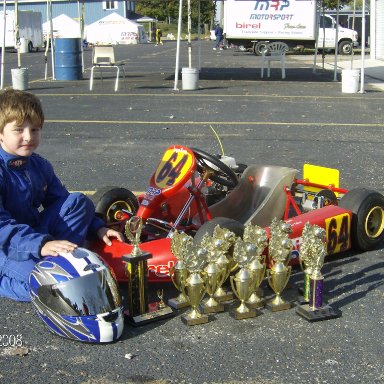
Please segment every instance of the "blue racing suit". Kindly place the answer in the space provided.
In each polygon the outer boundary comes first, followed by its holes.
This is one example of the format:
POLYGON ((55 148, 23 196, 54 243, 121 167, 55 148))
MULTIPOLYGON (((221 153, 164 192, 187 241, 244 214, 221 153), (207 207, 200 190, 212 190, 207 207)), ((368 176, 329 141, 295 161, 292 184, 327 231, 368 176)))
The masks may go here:
POLYGON ((0 147, 0 296, 6 297, 21 301, 29 301, 29 288, 28 283, 29 275, 35 264, 41 257, 40 251, 44 244, 51 240, 67 240, 82 246, 88 234, 96 233, 98 229, 105 225, 103 221, 95 216, 93 204, 89 198, 80 193, 69 193, 54 173, 53 167, 48 161, 37 154, 33 154, 29 157, 20 157, 9 154, 0 147))

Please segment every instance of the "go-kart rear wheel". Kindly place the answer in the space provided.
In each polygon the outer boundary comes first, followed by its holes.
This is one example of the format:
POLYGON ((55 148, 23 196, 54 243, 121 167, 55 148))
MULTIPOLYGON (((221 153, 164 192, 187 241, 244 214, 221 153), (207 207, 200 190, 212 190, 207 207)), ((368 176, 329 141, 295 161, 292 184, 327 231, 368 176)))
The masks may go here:
POLYGON ((364 251, 375 249, 384 239, 384 196, 378 192, 362 188, 358 188, 350 191, 340 199, 339 206, 352 211, 351 236, 351 241, 354 248, 364 251))
POLYGON ((137 212, 139 205, 137 198, 130 190, 119 187, 106 187, 97 191, 91 198, 94 203, 96 215, 105 220, 107 224, 114 223, 120 221, 123 216, 122 213, 127 212, 133 215, 137 212))
POLYGON ((194 237, 194 244, 200 244, 202 239, 205 234, 212 235, 217 224, 222 228, 225 228, 233 232, 237 236, 242 237, 244 232, 244 225, 241 223, 233 219, 222 217, 216 217, 211 220, 206 222, 199 228, 194 237))

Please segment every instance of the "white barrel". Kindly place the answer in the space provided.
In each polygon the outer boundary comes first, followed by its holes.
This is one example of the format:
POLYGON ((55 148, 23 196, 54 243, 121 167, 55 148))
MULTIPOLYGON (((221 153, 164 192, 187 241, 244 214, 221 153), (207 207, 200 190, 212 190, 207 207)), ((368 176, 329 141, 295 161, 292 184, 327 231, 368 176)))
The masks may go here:
POLYGON ((11 69, 12 79, 12 85, 13 89, 20 90, 27 90, 28 88, 28 69, 26 68, 18 68, 14 69, 11 69))
POLYGON ((20 53, 27 53, 28 51, 28 39, 24 38, 20 38, 20 53))
POLYGON ((359 88, 360 70, 358 69, 343 69, 342 72, 342 92, 345 93, 357 93, 359 88))
POLYGON ((199 73, 199 69, 195 68, 190 68, 184 67, 186 68, 182 68, 182 89, 185 90, 196 90, 198 87, 199 73))

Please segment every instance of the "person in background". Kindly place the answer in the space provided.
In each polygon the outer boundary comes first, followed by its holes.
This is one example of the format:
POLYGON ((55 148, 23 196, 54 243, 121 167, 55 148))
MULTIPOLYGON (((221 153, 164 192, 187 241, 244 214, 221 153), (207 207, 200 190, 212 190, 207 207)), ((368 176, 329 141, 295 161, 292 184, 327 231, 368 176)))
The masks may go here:
POLYGON ((217 24, 215 29, 215 33, 216 39, 215 44, 213 48, 213 50, 216 50, 218 47, 221 51, 223 49, 222 47, 224 35, 223 37, 223 31, 222 27, 218 24, 217 24))
POLYGON ((160 44, 163 45, 162 36, 162 32, 160 28, 157 28, 156 31, 156 46, 160 44))

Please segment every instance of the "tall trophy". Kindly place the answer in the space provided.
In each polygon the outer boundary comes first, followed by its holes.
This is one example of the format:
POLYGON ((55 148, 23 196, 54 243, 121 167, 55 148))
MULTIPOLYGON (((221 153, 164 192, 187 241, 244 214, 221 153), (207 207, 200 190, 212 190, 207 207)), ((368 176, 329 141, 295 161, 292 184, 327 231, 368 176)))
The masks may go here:
POLYGON ((171 245, 171 251, 177 259, 176 264, 170 268, 170 275, 173 283, 176 288, 180 293, 177 297, 168 300, 168 305, 176 309, 184 308, 189 306, 189 302, 183 292, 182 285, 182 281, 186 280, 188 273, 184 260, 185 256, 186 256, 187 246, 192 244, 193 238, 186 234, 175 231, 172 238, 171 245))
POLYGON ((213 236, 215 239, 215 247, 218 253, 218 257, 216 261, 217 266, 223 271, 221 278, 218 282, 218 287, 214 294, 214 298, 219 302, 224 302, 228 301, 233 300, 234 296, 232 291, 225 290, 223 286, 224 283, 228 278, 231 272, 236 264, 233 258, 229 253, 230 248, 234 245, 236 239, 236 235, 232 232, 225 228, 221 228, 218 224, 214 229, 213 236))
POLYGON ((209 297, 202 303, 203 309, 204 314, 223 312, 224 310, 224 305, 215 299, 214 295, 218 288, 222 280, 222 277, 226 270, 221 269, 217 264, 217 260, 220 254, 220 248, 218 245, 219 242, 212 236, 205 234, 202 239, 200 246, 207 250, 207 261, 208 263, 203 272, 203 278, 205 282, 206 286, 206 290, 209 297))
POLYGON ((310 302, 310 277, 312 273, 313 245, 314 238, 313 233, 313 227, 307 222, 304 226, 302 233, 302 241, 300 247, 299 262, 304 275, 303 279, 302 298, 300 301, 304 304, 310 302))
POLYGON ((274 312, 284 310, 291 308, 292 304, 289 302, 284 301, 281 295, 289 280, 291 272, 291 266, 287 266, 290 258, 292 247, 292 243, 288 235, 292 232, 290 225, 283 221, 279 221, 274 217, 270 228, 269 253, 272 263, 272 267, 267 271, 268 281, 269 285, 275 293, 275 297, 268 301, 267 308, 274 312))
POLYGON ((321 272, 326 254, 325 233, 324 229, 316 225, 311 226, 308 222, 307 225, 307 232, 306 237, 302 239, 307 243, 306 247, 308 247, 308 255, 305 256, 311 272, 309 279, 310 291, 309 303, 300 306, 296 309, 296 313, 303 317, 310 322, 340 317, 341 315, 341 311, 335 309, 329 305, 324 305, 323 301, 324 285, 324 278, 321 272))
POLYGON ((209 319, 208 315, 201 313, 199 309, 200 304, 206 293, 206 283, 202 276, 203 270, 207 263, 207 251, 204 249, 196 246, 192 244, 188 244, 184 261, 188 272, 188 276, 186 279, 182 279, 181 284, 183 292, 191 307, 191 310, 186 314, 182 316, 182 321, 189 326, 207 323, 209 319))
POLYGON ((239 264, 240 269, 235 276, 230 276, 230 280, 233 292, 240 301, 240 306, 233 312, 230 314, 237 320, 251 318, 255 317, 257 314, 255 309, 248 307, 246 303, 249 299, 252 293, 254 285, 254 276, 248 267, 251 261, 254 257, 254 249, 247 244, 242 239, 238 238, 235 243, 234 250, 234 260, 239 264))
POLYGON ((265 306, 265 300, 262 296, 262 291, 259 287, 265 275, 266 270, 265 255, 263 255, 263 252, 266 247, 268 243, 268 239, 266 235, 266 231, 259 226, 255 226, 251 224, 247 224, 245 227, 243 237, 244 242, 248 243, 253 249, 254 256, 249 266, 249 268, 254 278, 251 297, 247 301, 247 305, 252 308, 259 308, 265 306))
POLYGON ((172 316, 173 312, 171 308, 167 306, 153 311, 149 311, 148 298, 148 273, 147 260, 151 258, 152 254, 141 251, 139 246, 142 229, 142 220, 139 216, 134 216, 126 223, 125 232, 126 236, 130 241, 133 246, 132 252, 128 255, 123 255, 122 260, 126 262, 126 272, 128 279, 128 310, 125 314, 128 322, 135 326, 142 325, 149 322, 166 318, 172 316))

